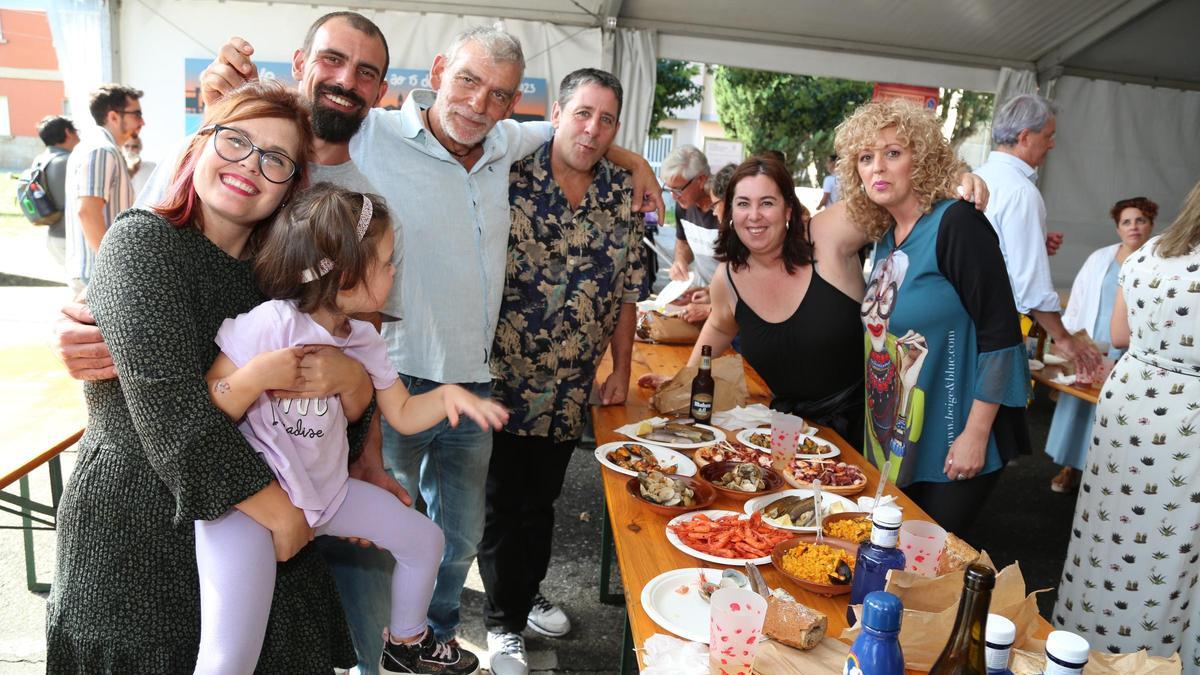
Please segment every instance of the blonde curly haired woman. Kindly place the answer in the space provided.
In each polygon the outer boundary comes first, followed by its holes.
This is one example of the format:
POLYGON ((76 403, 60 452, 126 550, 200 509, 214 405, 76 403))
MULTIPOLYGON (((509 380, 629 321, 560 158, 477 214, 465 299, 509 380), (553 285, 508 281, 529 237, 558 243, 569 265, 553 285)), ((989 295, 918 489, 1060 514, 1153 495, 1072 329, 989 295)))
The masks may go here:
POLYGON ((953 198, 960 164, 941 132, 940 124, 930 113, 905 102, 875 102, 864 105, 838 127, 835 144, 839 159, 837 169, 850 220, 865 226, 869 237, 879 242, 861 313, 866 332, 866 456, 879 467, 891 457, 890 478, 947 530, 964 536, 1007 461, 1029 444, 1024 415, 1028 370, 1016 312, 997 238, 987 219, 969 204, 953 198))

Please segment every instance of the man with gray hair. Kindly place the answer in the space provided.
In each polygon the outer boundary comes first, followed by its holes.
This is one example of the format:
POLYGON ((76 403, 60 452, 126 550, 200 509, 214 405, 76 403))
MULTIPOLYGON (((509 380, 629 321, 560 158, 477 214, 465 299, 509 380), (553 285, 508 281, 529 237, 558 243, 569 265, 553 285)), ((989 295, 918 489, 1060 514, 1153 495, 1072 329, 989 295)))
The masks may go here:
POLYGON ((697 274, 705 285, 709 282, 716 267, 716 262, 713 256, 718 230, 718 223, 712 211, 713 202, 705 187, 711 173, 707 158, 700 149, 692 145, 683 145, 673 149, 663 161, 660 170, 664 185, 675 199, 676 237, 673 263, 670 270, 671 279, 687 279, 689 266, 695 261, 697 274))
POLYGON ((1058 351, 1064 356, 1074 361, 1080 370, 1095 370, 1101 364, 1101 355, 1093 346, 1071 336, 1062 324, 1060 300, 1051 280, 1048 256, 1056 250, 1062 239, 1061 233, 1045 234, 1046 211, 1044 201, 1035 183, 1036 173, 1055 144, 1056 118, 1054 104, 1036 94, 1022 94, 1000 106, 993 120, 993 139, 996 146, 985 163, 974 172, 988 184, 992 196, 985 212, 998 235, 1017 309, 1037 321, 1053 339, 1058 351))

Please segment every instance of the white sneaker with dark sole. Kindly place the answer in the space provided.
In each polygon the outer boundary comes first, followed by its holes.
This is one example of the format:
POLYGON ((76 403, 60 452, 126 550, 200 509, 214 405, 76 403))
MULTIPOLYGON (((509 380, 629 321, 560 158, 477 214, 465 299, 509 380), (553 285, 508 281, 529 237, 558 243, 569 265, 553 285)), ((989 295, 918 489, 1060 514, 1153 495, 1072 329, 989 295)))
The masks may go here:
POLYGON ((564 611, 545 598, 542 594, 538 593, 534 598, 532 607, 527 620, 527 627, 543 635, 550 637, 563 637, 571 630, 571 623, 564 611))
POLYGON ((528 675, 529 671, 527 654, 523 637, 517 633, 500 633, 488 631, 487 640, 489 656, 489 670, 492 675, 528 675))

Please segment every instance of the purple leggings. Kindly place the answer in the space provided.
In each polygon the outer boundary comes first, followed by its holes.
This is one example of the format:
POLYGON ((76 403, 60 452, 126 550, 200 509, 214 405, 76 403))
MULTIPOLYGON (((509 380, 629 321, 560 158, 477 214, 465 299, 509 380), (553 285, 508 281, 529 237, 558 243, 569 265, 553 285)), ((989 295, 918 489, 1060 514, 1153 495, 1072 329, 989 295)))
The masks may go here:
MULTIPOLYGON (((202 622, 197 674, 241 674, 255 671, 267 626, 275 582, 276 564, 271 532, 240 511, 232 509, 213 521, 195 521, 197 563, 201 588, 202 622)), ((394 636, 407 637, 423 632, 439 564, 443 555, 444 539, 440 528, 419 512, 403 505, 394 495, 374 485, 350 478, 346 498, 331 519, 317 529, 315 534, 364 538, 395 556, 396 564, 392 579, 389 632, 394 636)))

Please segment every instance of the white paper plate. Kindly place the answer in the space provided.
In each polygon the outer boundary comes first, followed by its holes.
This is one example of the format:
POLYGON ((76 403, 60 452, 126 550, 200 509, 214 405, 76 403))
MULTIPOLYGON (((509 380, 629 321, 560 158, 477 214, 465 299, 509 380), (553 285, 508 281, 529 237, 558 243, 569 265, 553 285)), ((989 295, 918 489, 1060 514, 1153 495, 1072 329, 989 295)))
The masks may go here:
MULTIPOLYGON (((684 476, 694 476, 698 470, 692 460, 682 453, 652 443, 640 443, 650 449, 662 466, 677 466, 675 475, 684 476)), ((607 454, 628 443, 619 441, 605 444, 596 448, 594 453, 595 457, 602 465, 619 473, 631 476, 636 476, 637 472, 622 467, 608 460, 607 454)))
POLYGON ((663 447, 677 449, 695 449, 716 444, 726 439, 726 435, 722 430, 715 427, 703 424, 695 423, 695 426, 708 430, 714 434, 715 438, 711 441, 692 443, 681 442, 673 443, 662 441, 645 439, 632 433, 624 434, 643 444, 656 445, 663 447))
MULTIPOLYGON (((811 498, 813 491, 809 489, 791 489, 752 498, 746 501, 744 505, 745 514, 750 515, 764 508, 779 499, 789 496, 798 496, 811 498)), ((855 502, 839 495, 822 492, 822 502, 826 510, 834 503, 841 503, 847 512, 855 512, 859 510, 855 502)), ((808 527, 784 526, 769 520, 764 517, 763 522, 778 529, 807 533, 811 533, 816 531, 815 525, 808 527)))
MULTIPOLYGON (((827 450, 815 454, 799 453, 795 456, 805 459, 827 459, 840 455, 840 449, 831 442, 811 434, 803 434, 802 439, 810 439, 827 450)), ((758 445, 750 441, 751 436, 758 433, 770 433, 769 427, 754 429, 745 429, 738 433, 736 437, 737 441, 748 447, 753 448, 765 453, 771 453, 770 448, 758 445)))
POLYGON ((671 525, 689 520, 698 515, 703 514, 713 520, 730 515, 739 516, 742 520, 750 517, 734 511, 720 510, 701 510, 683 514, 674 518, 668 522, 666 529, 666 535, 669 542, 679 550, 693 557, 710 562, 733 566, 741 566, 748 562, 757 565, 768 564, 771 560, 770 555, 754 559, 738 558, 725 558, 701 552, 686 545, 671 529, 671 525))
POLYGON ((705 644, 709 642, 710 604, 699 595, 699 574, 704 573, 705 580, 711 583, 720 583, 722 574, 721 569, 683 568, 667 571, 657 576, 645 585, 641 594, 641 603, 648 616, 662 628, 684 639, 705 644), (682 587, 688 588, 688 592, 682 594, 677 591, 682 587))

